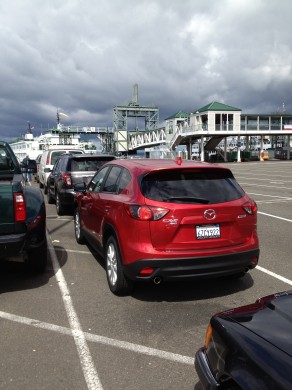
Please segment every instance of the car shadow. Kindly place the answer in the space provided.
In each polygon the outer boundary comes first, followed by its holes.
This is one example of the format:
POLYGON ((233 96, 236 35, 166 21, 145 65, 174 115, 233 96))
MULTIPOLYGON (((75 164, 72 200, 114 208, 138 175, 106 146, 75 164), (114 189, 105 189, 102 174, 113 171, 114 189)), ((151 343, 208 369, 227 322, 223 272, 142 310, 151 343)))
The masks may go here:
POLYGON ((48 283, 50 279, 54 274, 49 263, 47 266, 45 271, 41 273, 35 273, 27 270, 23 262, 19 262, 6 260, 2 260, 0 263, 0 294, 8 292, 25 290, 37 288, 48 283))
POLYGON ((196 301, 227 296, 235 293, 249 289, 253 286, 254 282, 250 273, 247 273, 244 277, 240 278, 225 277, 213 279, 208 279, 184 282, 167 282, 156 285, 153 283, 137 283, 131 296, 138 300, 152 302, 160 302, 165 301, 167 302, 196 301))
MULTIPOLYGON (((147 302, 163 302, 161 301, 172 302, 188 301, 192 300, 197 301, 218 297, 223 297, 242 291, 250 289, 254 284, 252 272, 245 274, 242 278, 229 276, 220 278, 202 279, 193 281, 173 282, 162 282, 157 285, 152 282, 137 282, 132 293, 129 295, 138 300, 147 302)), ((106 268, 104 259, 94 249, 88 242, 87 247, 99 265, 105 270, 106 268)))
MULTIPOLYGON (((40 273, 35 272, 28 270, 23 261, 19 258, 15 257, 13 260, 9 259, 1 259, 0 264, 0 294, 15 291, 19 291, 39 288, 40 287, 49 283, 50 279, 55 276, 55 272, 51 260, 50 252, 48 248, 48 262, 45 271, 40 273)), ((68 256, 66 250, 60 247, 54 247, 60 268, 62 268, 67 261, 68 256)))
POLYGON ((199 382, 195 384, 194 390, 203 390, 203 388, 200 382, 199 382))

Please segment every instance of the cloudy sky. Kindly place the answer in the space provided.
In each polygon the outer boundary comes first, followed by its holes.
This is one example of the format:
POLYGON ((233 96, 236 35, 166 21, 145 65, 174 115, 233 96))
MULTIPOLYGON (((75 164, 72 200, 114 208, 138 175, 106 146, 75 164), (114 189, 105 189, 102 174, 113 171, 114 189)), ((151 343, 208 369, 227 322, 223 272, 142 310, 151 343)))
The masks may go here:
POLYGON ((0 0, 0 102, 0 138, 7 139, 24 135, 29 121, 37 134, 55 125, 57 109, 69 116, 63 123, 68 125, 113 126, 113 109, 115 105, 126 104, 132 99, 134 83, 139 85, 139 105, 157 105, 160 121, 181 110, 191 112, 213 101, 217 101, 242 109, 244 113, 271 113, 281 109, 283 102, 288 113, 292 113, 292 44, 292 0, 31 0, 0 0))

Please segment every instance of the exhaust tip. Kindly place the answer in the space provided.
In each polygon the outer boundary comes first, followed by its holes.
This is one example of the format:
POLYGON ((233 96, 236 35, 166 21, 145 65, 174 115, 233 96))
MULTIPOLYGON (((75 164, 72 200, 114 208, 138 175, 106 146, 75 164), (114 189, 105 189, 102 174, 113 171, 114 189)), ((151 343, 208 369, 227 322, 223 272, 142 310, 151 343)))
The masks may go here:
POLYGON ((158 285, 159 284, 162 282, 162 278, 157 276, 157 278, 156 276, 153 280, 154 284, 158 285))

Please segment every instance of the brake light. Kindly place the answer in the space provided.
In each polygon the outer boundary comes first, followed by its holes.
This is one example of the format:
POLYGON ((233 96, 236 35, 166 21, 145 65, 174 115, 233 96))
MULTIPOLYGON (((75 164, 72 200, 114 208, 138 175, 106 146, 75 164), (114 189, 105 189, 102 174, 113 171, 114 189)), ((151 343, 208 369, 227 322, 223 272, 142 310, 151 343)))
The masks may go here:
POLYGON ((247 214, 251 215, 256 214, 257 210, 257 205, 255 201, 251 200, 243 204, 242 208, 244 209, 247 214))
POLYGON ((14 193, 14 216, 15 222, 21 222, 26 220, 26 207, 24 197, 22 193, 14 193))
POLYGON ((142 221, 159 220, 165 216, 169 211, 169 209, 162 208, 158 207, 142 205, 128 205, 127 208, 127 212, 131 217, 142 221))
POLYGON ((69 187, 73 187, 72 186, 71 174, 62 174, 62 179, 64 182, 65 186, 69 187))

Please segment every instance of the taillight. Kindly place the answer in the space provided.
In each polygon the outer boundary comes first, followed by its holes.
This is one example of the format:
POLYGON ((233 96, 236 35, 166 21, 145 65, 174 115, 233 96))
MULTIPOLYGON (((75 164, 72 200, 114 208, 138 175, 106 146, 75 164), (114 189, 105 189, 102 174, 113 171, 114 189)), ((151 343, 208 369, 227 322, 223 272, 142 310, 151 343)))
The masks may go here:
POLYGON ((127 209, 127 213, 133 218, 143 221, 158 220, 164 217, 169 211, 168 209, 158 207, 142 205, 128 205, 126 209, 127 209))
POLYGON ((71 174, 62 174, 62 179, 64 182, 65 186, 69 187, 73 187, 72 186, 71 174))
POLYGON ((243 204, 242 208, 244 209, 247 214, 251 215, 256 214, 257 210, 257 205, 255 201, 251 200, 243 204))
POLYGON ((15 222, 21 222, 26 220, 26 209, 24 197, 22 193, 14 193, 14 216, 15 222))

